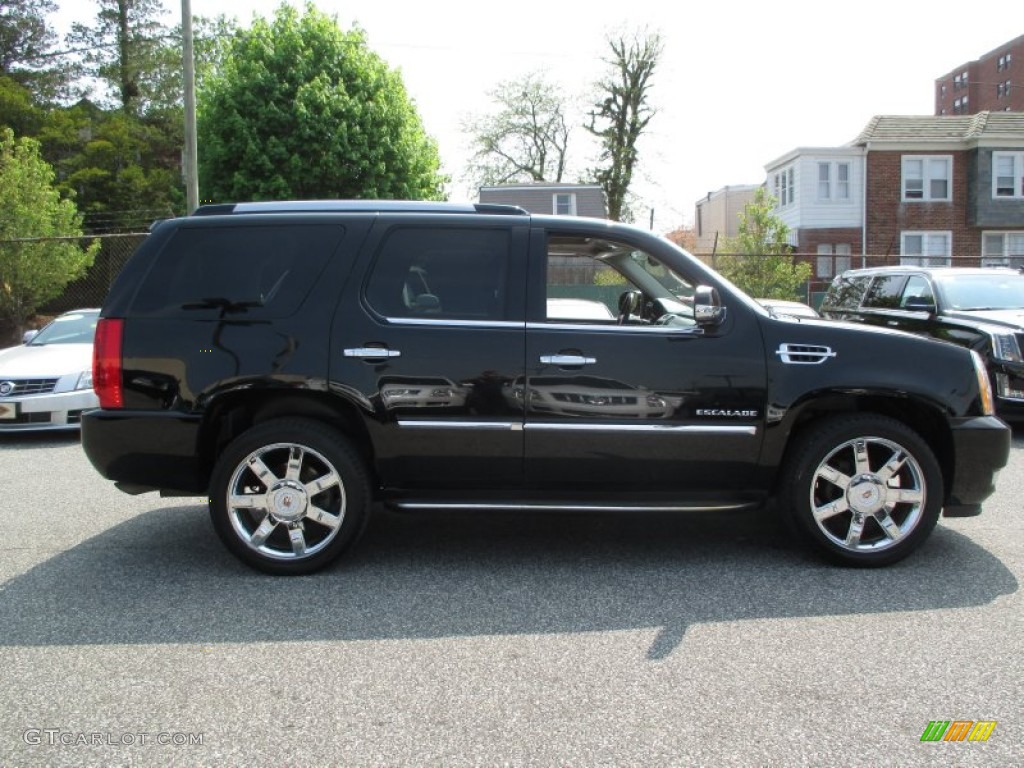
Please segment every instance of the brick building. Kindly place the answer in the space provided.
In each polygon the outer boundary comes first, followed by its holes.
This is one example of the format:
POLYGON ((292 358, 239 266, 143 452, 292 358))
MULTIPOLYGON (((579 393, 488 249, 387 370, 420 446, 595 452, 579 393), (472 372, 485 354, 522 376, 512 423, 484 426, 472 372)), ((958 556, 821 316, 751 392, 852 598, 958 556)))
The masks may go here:
POLYGON ((960 116, 875 116, 852 143, 838 148, 797 148, 765 166, 768 186, 777 201, 777 216, 789 226, 792 248, 814 265, 814 278, 821 282, 850 267, 894 262, 940 264, 971 263, 1024 265, 1024 112, 986 112, 960 116))
POLYGON ((877 256, 898 255, 902 263, 948 264, 980 259, 985 265, 1024 263, 1024 112, 984 112, 958 117, 882 116, 874 118, 851 145, 865 151, 865 252, 877 256))
POLYGON ((935 81, 935 115, 964 115, 987 111, 1024 111, 1024 34, 992 50, 976 60, 964 63, 935 81))

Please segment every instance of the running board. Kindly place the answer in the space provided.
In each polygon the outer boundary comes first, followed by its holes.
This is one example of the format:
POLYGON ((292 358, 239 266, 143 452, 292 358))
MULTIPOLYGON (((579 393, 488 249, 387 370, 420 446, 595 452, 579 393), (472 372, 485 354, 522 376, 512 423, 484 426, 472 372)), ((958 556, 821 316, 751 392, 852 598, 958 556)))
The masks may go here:
POLYGON ((390 506, 404 510, 461 510, 498 511, 527 511, 618 512, 705 512, 734 511, 757 508, 761 505, 756 502, 722 503, 707 503, 686 505, 674 504, 595 504, 530 502, 516 503, 496 503, 492 502, 480 503, 458 502, 453 503, 426 501, 404 500, 387 502, 390 506))

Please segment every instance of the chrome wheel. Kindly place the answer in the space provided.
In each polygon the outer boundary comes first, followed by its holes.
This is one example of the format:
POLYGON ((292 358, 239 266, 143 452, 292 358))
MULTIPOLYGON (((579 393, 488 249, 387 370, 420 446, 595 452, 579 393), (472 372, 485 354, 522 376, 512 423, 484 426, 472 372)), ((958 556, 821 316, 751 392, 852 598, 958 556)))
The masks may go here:
POLYGON ((225 503, 232 529, 246 547, 272 560, 291 561, 313 557, 329 546, 342 529, 347 505, 345 488, 338 471, 324 455, 311 447, 297 443, 280 442, 264 446, 248 454, 235 468, 227 485, 225 503))
POLYGON ((824 417, 807 425, 795 438, 781 470, 780 506, 793 530, 805 536, 827 559, 846 565, 871 568, 891 564, 913 552, 928 538, 941 513, 944 483, 940 466, 926 440, 908 425, 882 414, 862 413, 824 417))
POLYGON ((926 490, 923 471, 916 459, 896 442, 876 437, 864 437, 847 441, 828 454, 815 470, 810 490, 810 502, 815 522, 823 534, 836 545, 854 552, 884 550, 897 544, 913 531, 921 519, 926 501, 926 490))

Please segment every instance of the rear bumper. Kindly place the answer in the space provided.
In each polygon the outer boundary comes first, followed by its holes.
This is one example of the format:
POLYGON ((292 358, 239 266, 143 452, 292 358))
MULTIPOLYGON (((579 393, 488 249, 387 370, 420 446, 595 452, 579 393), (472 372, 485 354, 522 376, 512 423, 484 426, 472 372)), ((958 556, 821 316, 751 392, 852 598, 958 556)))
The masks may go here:
POLYGON ((1011 439, 1011 430, 1004 422, 994 416, 956 420, 953 425, 952 432, 954 446, 956 472, 945 503, 946 516, 968 516, 979 512, 981 503, 993 493, 998 472, 1008 462, 1011 439))
POLYGON ((208 469, 201 463, 198 441, 202 417, 176 413, 155 413, 151 411, 96 410, 82 416, 82 446, 89 460, 101 475, 137 492, 144 490, 156 490, 193 494, 205 493, 209 477, 208 469))

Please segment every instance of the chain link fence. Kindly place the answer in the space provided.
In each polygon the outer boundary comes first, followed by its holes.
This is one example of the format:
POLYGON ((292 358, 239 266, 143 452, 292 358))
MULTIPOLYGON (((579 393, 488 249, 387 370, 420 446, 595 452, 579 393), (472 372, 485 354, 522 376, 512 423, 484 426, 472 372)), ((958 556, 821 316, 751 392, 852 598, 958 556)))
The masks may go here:
MULTIPOLYGON (((39 243, 75 241, 84 249, 97 240, 101 243, 93 264, 84 276, 68 284, 61 294, 36 309, 36 316, 29 327, 38 328, 60 313, 75 309, 101 306, 113 282, 131 255, 147 236, 147 233, 123 233, 119 234, 90 235, 77 238, 39 238, 8 240, 0 240, 0 268, 5 258, 10 258, 16 249, 27 242, 39 243)), ((0 347, 6 345, 6 340, 14 338, 16 329, 0 319, 0 343, 0 347)))

